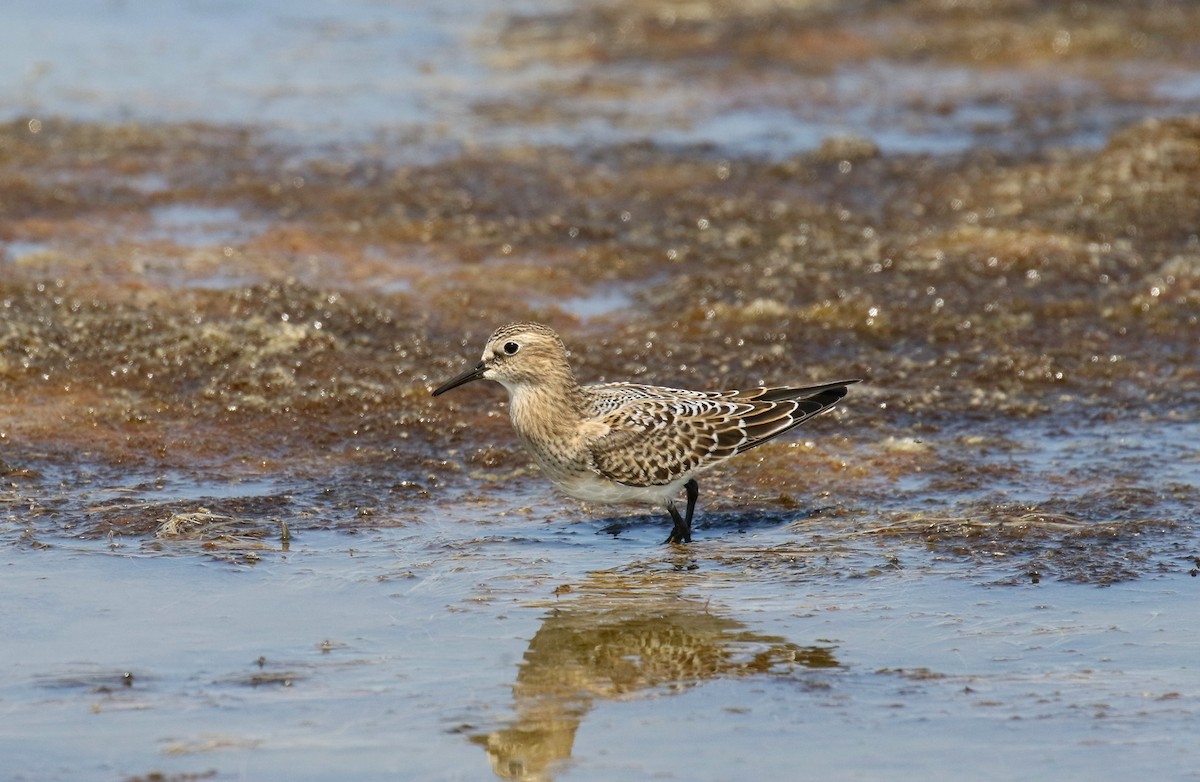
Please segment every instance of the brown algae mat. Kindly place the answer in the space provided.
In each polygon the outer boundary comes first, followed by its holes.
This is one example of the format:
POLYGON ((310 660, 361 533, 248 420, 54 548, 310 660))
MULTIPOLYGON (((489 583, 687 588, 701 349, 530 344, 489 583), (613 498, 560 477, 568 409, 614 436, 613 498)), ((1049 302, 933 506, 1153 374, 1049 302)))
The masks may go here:
MULTIPOLYGON (((761 4, 586 3, 566 14, 509 18, 491 43, 498 68, 569 65, 518 99, 476 107, 480 116, 554 126, 600 110, 615 125, 631 126, 660 81, 627 77, 631 67, 681 83, 694 76, 716 95, 789 108, 782 84, 880 60, 904 68, 974 68, 1011 86, 969 99, 1012 107, 1006 119, 971 132, 1003 143, 943 154, 883 152, 866 138, 831 138, 810 154, 756 155, 685 143, 479 146, 417 164, 396 162, 383 147, 296 148, 254 128, 22 119, 0 129, 0 436, 1 510, 36 533, 152 535, 169 518, 243 519, 254 534, 275 535, 275 522, 343 527, 410 523, 466 492, 541 485, 508 429, 499 388, 467 390, 454 399, 429 399, 429 390, 476 357, 488 332, 510 319, 544 320, 564 334, 582 380, 623 379, 705 388, 863 377, 843 406, 788 443, 772 444, 707 476, 700 522, 764 513, 802 538, 815 530, 833 545, 863 540, 918 547, 964 562, 1012 556, 1011 579, 1053 577, 1102 583, 1195 565, 1196 435, 1200 396, 1200 115, 1122 120, 1158 104, 1132 73, 1170 71, 1196 53, 1197 12, 1188 4, 1159 3, 1139 14, 1120 3, 831 3, 761 4), (275 481, 259 495, 112 501, 114 483, 151 486, 160 474, 275 481), (1029 86, 1058 70, 1093 86, 1077 91, 1029 86), (1063 145, 1088 134, 1090 117, 1102 116, 1103 145, 1063 145)), ((907 102, 881 112, 953 123, 960 105, 907 102)), ((750 548, 745 562, 777 556, 750 548)), ((685 122, 668 111, 653 122, 685 122)))

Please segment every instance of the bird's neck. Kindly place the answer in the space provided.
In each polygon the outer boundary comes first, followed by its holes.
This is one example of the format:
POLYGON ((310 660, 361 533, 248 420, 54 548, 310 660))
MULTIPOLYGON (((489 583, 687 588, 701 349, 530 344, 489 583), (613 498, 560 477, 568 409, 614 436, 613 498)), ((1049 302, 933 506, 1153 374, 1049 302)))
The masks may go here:
POLYGON ((523 383, 510 388, 510 414, 514 427, 522 437, 534 441, 544 441, 573 434, 585 416, 582 407, 582 396, 578 385, 572 376, 555 376, 541 377, 537 383, 523 383))

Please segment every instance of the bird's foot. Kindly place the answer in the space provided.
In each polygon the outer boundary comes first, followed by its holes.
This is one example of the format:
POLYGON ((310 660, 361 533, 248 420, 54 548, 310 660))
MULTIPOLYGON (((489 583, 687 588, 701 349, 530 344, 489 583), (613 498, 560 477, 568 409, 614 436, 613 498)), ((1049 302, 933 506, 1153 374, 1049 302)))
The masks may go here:
POLYGON ((683 530, 673 529, 671 533, 664 542, 664 544, 680 544, 692 542, 690 530, 683 530))
POLYGON ((668 537, 664 542, 666 544, 679 544, 691 542, 691 525, 683 519, 673 505, 667 507, 673 519, 673 527, 671 532, 668 537))

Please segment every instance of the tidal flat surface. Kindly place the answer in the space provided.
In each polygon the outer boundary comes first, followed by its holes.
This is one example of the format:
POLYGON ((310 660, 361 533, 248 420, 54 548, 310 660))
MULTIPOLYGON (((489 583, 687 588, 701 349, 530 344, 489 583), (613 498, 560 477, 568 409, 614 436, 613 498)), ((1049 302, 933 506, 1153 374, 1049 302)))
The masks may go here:
POLYGON ((15 4, 0 37, 0 610, 0 776, 7 780, 589 779, 1200 779, 1200 613, 1200 12, 1190 3, 1046 2, 499 3, 440 3, 98 4, 15 4), (555 495, 514 441, 500 388, 479 383, 431 400, 429 390, 475 360, 496 325, 538 319, 561 331, 580 377, 714 388, 863 377, 836 412, 703 475, 695 544, 668 548, 662 514, 637 507, 588 507, 555 495))

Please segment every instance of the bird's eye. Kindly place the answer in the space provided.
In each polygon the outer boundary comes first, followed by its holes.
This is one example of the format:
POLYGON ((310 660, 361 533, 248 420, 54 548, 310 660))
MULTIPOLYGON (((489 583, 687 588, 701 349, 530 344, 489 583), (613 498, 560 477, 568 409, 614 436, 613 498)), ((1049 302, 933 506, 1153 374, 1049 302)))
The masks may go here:
POLYGON ((505 343, 503 347, 504 353, 510 356, 516 354, 520 348, 519 344, 513 341, 508 341, 510 342, 505 343))

